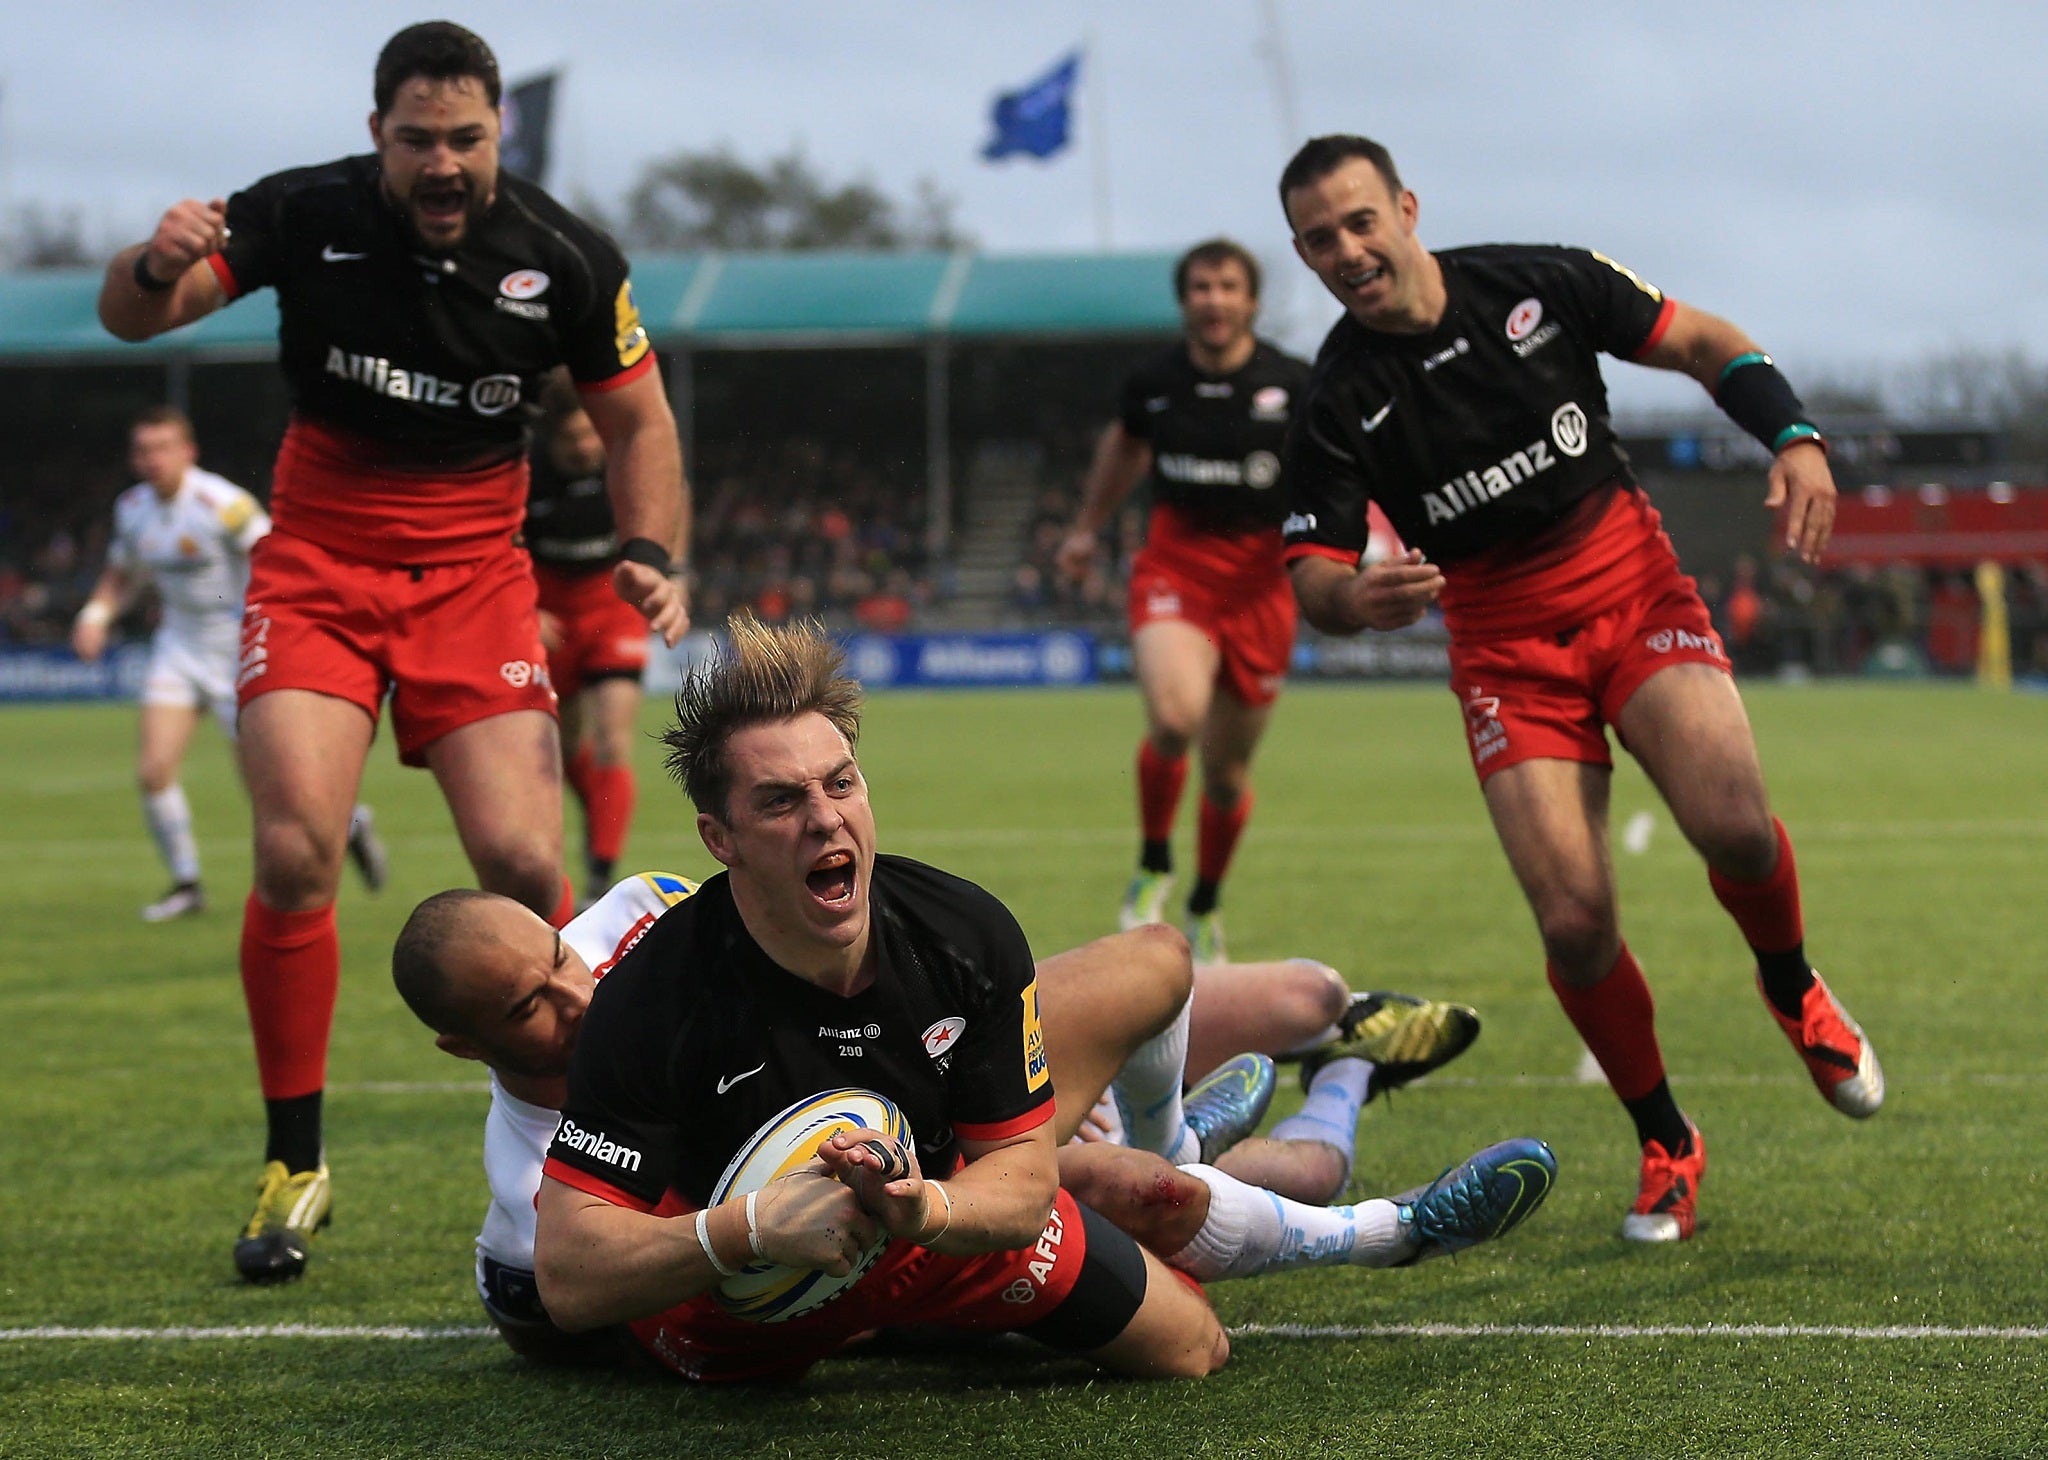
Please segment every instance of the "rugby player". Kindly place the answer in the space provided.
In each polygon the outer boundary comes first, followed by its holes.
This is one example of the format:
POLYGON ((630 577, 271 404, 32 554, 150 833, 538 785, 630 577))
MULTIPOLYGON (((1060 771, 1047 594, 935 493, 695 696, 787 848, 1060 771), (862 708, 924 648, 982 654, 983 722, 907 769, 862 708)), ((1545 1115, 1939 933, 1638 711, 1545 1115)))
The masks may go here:
MULTIPOLYGON (((162 608, 140 694, 137 778, 147 825, 173 880, 168 892, 141 910, 144 921, 158 922, 200 912, 205 906, 199 851, 179 773, 202 707, 210 710, 232 743, 235 733, 240 628, 250 549, 270 530, 271 521, 254 497, 225 478, 199 468, 196 440, 189 418, 177 408, 159 405, 141 412, 129 430, 129 465, 140 480, 116 499, 106 567, 72 625, 71 647, 81 660, 96 661, 106 648, 110 628, 146 584, 155 583, 162 608)), ((387 856, 368 806, 355 805, 348 823, 346 849, 372 892, 386 880, 387 856)))
POLYGON ((603 442, 567 375, 557 375, 543 391, 523 540, 533 563, 550 676, 559 700, 564 779, 584 811, 584 904, 592 903, 611 886, 638 792, 631 762, 633 732, 642 697, 641 679, 648 660, 648 627, 636 611, 611 591, 608 572, 617 559, 619 545, 605 485, 603 442))
POLYGON ((479 883, 564 922, 573 902, 562 871, 559 749, 530 565, 515 543, 527 481, 523 403, 556 365, 567 365, 604 443, 621 546, 613 588, 672 644, 687 624, 682 588, 668 570, 686 518, 676 431, 619 250, 535 186, 498 170, 500 78, 490 48, 461 26, 431 21, 394 35, 374 68, 373 153, 271 175, 225 202, 180 201, 165 213, 150 240, 115 255, 98 298, 101 321, 120 339, 147 340, 266 286, 278 292, 281 361, 295 404, 273 476, 274 531, 254 549, 241 646, 242 761, 255 812, 255 886, 245 908, 240 960, 269 1127, 256 1207, 235 1244, 237 1270, 255 1282, 298 1277, 330 1205, 320 1108, 340 960, 332 905, 351 803, 386 691, 401 760, 434 772, 479 883))
MULTIPOLYGON (((1119 1372, 1152 1376, 1207 1374, 1227 1358, 1228 1343, 1201 1293, 1059 1187, 1049 1044, 1028 949, 1014 919, 981 889, 916 862, 876 855, 873 817, 854 755, 859 688, 840 674, 840 653, 812 629, 774 630, 740 620, 729 657, 686 681, 667 740, 671 766, 697 806, 699 835, 726 872, 654 921, 618 959, 575 1028, 563 1120, 543 1166, 535 1242, 538 1295, 557 1325, 574 1332, 625 1322, 654 1357, 692 1379, 793 1376, 879 1321, 1025 1332, 1119 1372), (852 1134, 832 1137, 811 1168, 770 1183, 755 1197, 704 1207, 718 1172, 764 1121, 799 1097, 852 1083, 880 1090, 903 1110, 917 1139, 908 1176, 885 1183, 852 1134), (750 1257, 842 1274, 878 1231, 896 1239, 866 1280, 829 1306, 768 1328, 724 1315, 708 1291, 750 1257)), ((1336 1254, 1395 1264, 1505 1231, 1547 1190, 1554 1163, 1539 1142, 1510 1142, 1483 1153, 1434 1186, 1373 1211, 1332 1209, 1333 1227, 1287 1249, 1286 1221, 1268 1223, 1287 1263, 1336 1254)), ((1245 1196, 1238 1206, 1271 1209, 1272 1198, 1245 1196)))
POLYGON ((1845 1115, 1866 1119, 1881 1107, 1885 1083, 1871 1044, 1808 963, 1792 842, 1770 810, 1755 744, 1722 644, 1614 435, 1596 352, 1690 375, 1773 454, 1765 507, 1781 511, 1786 547, 1815 562, 1829 538, 1837 499, 1822 436, 1777 366, 1735 325, 1670 298, 1613 260, 1578 248, 1491 245, 1432 253, 1417 238, 1418 205, 1383 146, 1357 136, 1314 138, 1285 167, 1279 191, 1298 254, 1346 310, 1322 347, 1290 450, 1287 558, 1304 614, 1327 633, 1401 628, 1439 603, 1451 636, 1452 680, 1490 817, 1538 923, 1551 986, 1633 1120, 1642 1150, 1640 1188, 1621 1230, 1633 1241, 1678 1241, 1692 1236, 1706 1145, 1672 1097, 1657 1042, 1650 989, 1620 933, 1608 840, 1609 726, 1655 783, 1754 955, 1760 993, 1825 1099, 1845 1115), (1361 568, 1368 500, 1382 509, 1411 549, 1398 558, 1361 568))
POLYGON ((1124 384, 1119 413, 1099 438, 1077 514, 1058 552, 1062 570, 1083 578, 1099 549, 1099 534, 1138 482, 1149 474, 1152 502, 1146 545, 1134 562, 1127 598, 1132 647, 1147 723, 1136 766, 1141 833, 1139 865, 1120 910, 1121 928, 1163 920, 1173 871, 1170 843, 1192 744, 1200 746, 1202 778, 1197 834, 1197 876, 1187 903, 1186 925, 1198 965, 1223 961, 1226 954, 1220 913, 1221 885, 1251 811, 1250 763, 1288 668, 1297 616, 1281 557, 1281 449, 1309 367, 1254 336, 1261 272, 1250 252, 1218 238, 1192 248, 1175 267, 1175 286, 1183 318, 1183 340, 1136 369, 1124 384))

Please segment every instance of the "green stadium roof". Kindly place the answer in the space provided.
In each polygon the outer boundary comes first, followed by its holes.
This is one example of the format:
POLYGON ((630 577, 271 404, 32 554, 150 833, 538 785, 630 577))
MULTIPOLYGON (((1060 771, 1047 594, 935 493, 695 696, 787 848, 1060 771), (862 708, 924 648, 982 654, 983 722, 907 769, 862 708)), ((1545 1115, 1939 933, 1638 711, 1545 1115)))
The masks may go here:
MULTIPOLYGON (((637 258, 633 267, 636 297, 651 334, 664 348, 905 343, 926 339, 1145 334, 1176 331, 1180 317, 1171 291, 1171 254, 993 256, 968 253, 712 254, 637 258)), ((87 356, 136 359, 146 354, 189 354, 198 358, 258 358, 274 353, 277 318, 274 296, 267 290, 176 333, 133 347, 107 336, 95 316, 99 271, 67 270, 0 276, 0 362, 87 356)))

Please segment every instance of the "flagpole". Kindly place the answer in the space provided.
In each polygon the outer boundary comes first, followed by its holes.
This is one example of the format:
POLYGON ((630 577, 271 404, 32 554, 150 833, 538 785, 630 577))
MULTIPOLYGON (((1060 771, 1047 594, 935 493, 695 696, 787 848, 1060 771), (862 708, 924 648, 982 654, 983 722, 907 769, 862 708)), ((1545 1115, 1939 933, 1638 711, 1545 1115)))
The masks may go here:
POLYGON ((1113 246, 1110 174, 1103 81, 1100 54, 1095 36, 1092 31, 1085 38, 1083 47, 1085 83, 1087 90, 1088 127, 1093 177, 1093 198, 1097 249, 1107 253, 1113 246))
POLYGON ((1261 0, 1260 8, 1264 33, 1261 47, 1267 54, 1270 81, 1273 87, 1283 134, 1283 146, 1291 152, 1301 141, 1291 63, 1284 40, 1277 0, 1261 0))

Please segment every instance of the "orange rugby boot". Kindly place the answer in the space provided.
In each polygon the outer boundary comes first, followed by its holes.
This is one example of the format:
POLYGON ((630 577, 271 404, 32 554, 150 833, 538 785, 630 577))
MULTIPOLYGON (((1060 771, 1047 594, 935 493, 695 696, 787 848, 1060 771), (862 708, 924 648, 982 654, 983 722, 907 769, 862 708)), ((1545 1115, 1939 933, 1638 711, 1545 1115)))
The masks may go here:
POLYGON ((1691 1151, 1681 1156, 1673 1156, 1655 1139, 1643 1146, 1639 1194, 1622 1226, 1624 1239, 1642 1242, 1672 1242, 1686 1240, 1693 1234, 1696 1216, 1696 1199, 1706 1163, 1703 1138, 1689 1119, 1686 1123, 1691 1137, 1691 1151))
POLYGON ((1802 1058, 1820 1094, 1839 1111, 1856 1119, 1867 1119, 1881 1108, 1885 1091, 1884 1074, 1870 1042, 1815 971, 1813 984, 1804 995, 1801 1019, 1788 1018, 1765 998, 1773 1017, 1802 1058))

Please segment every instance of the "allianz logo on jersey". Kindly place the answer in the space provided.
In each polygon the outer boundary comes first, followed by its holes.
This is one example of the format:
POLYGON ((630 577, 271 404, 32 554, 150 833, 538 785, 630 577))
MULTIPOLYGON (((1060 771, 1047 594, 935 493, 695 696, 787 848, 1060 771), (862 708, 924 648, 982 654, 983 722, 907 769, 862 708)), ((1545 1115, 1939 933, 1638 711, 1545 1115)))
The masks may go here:
POLYGON ((1515 487, 1559 464, 1551 445, 1565 457, 1576 458, 1584 454, 1589 444, 1588 420, 1576 402, 1566 402, 1552 414, 1550 439, 1540 438, 1482 469, 1469 470, 1423 495, 1428 524, 1451 521, 1506 494, 1515 487))
POLYGON ((325 363, 325 373, 362 386, 379 396, 457 410, 465 404, 479 416, 496 417, 518 405, 522 395, 522 380, 515 374, 492 374, 467 382, 443 379, 428 372, 411 370, 382 357, 354 354, 330 346, 325 363))
POLYGON ((617 1166, 624 1170, 638 1172, 643 1160, 639 1151, 621 1146, 599 1133, 582 1129, 572 1120, 564 1117, 556 1135, 557 1142, 572 1149, 580 1151, 596 1160, 617 1166))
POLYGON ((1188 454, 1165 454, 1156 458, 1155 469, 1162 479, 1181 484, 1207 486, 1248 486, 1260 490, 1272 487, 1280 477, 1280 463, 1276 453, 1256 450, 1241 461, 1198 457, 1188 454))

